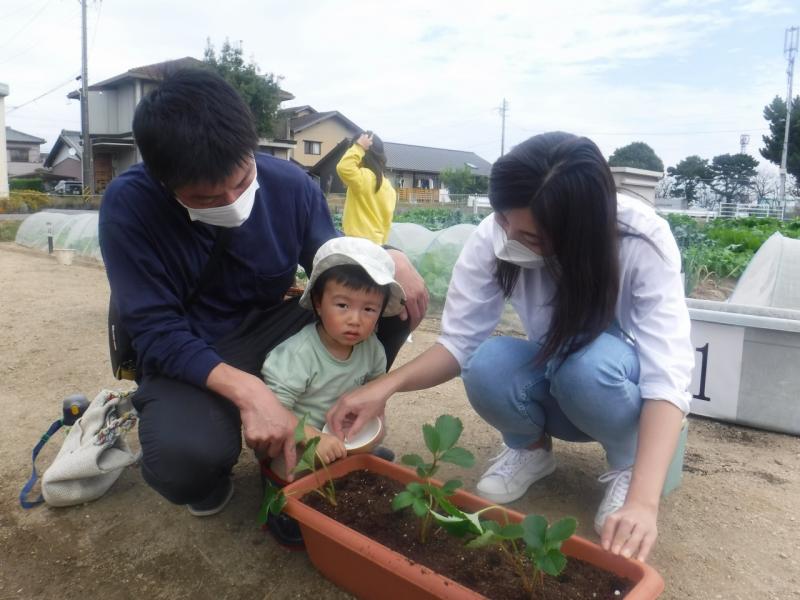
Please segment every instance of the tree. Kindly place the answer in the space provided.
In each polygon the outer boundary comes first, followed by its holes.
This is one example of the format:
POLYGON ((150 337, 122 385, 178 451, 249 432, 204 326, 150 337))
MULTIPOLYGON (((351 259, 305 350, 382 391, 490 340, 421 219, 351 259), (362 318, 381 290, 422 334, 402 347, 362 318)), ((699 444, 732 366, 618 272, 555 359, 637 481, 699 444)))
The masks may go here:
POLYGON ((461 169, 456 170, 447 168, 441 171, 440 176, 441 183, 446 187, 451 194, 485 194, 488 190, 488 178, 485 176, 475 175, 469 167, 466 166, 461 169))
POLYGON ((243 58, 243 50, 241 46, 235 47, 226 39, 217 55, 209 38, 204 53, 204 62, 214 70, 237 90, 251 109, 256 123, 257 133, 263 137, 269 137, 273 132, 273 128, 280 100, 279 78, 271 73, 260 75, 259 66, 252 61, 246 64, 243 58))
POLYGON ((687 157, 681 161, 674 167, 668 167, 667 174, 675 178, 675 184, 670 193, 676 197, 684 196, 689 204, 695 204, 698 200, 700 188, 712 177, 707 159, 703 159, 695 154, 687 157))
MULTIPOLYGON (((783 145, 785 133, 786 111, 786 102, 776 95, 770 105, 764 107, 764 117, 769 123, 771 134, 762 136, 765 147, 760 149, 761 156, 778 166, 781 162, 783 145)), ((792 103, 787 160, 787 172, 796 178, 800 178, 800 96, 796 96, 792 103)))
POLYGON ((779 181, 777 175, 766 170, 761 169, 753 179, 753 189, 756 195, 757 200, 759 204, 766 203, 771 204, 773 200, 777 199, 779 187, 779 181))
POLYGON ((630 167, 654 171, 663 172, 664 168, 663 162, 649 145, 643 142, 634 142, 620 148, 616 149, 609 159, 609 165, 613 167, 630 167))
POLYGON ((757 176, 756 168, 759 162, 747 154, 733 154, 720 155, 713 158, 710 168, 712 179, 710 186, 725 202, 735 202, 741 199, 742 192, 753 187, 753 179, 757 176))

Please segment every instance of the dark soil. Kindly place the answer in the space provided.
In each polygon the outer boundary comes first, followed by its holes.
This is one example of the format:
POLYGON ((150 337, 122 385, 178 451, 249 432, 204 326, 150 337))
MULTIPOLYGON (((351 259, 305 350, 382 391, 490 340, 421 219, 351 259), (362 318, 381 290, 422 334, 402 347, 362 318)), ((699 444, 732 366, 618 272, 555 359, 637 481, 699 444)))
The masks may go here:
MULTIPOLYGON (((316 510, 406 556, 414 563, 419 563, 492 599, 499 600, 531 600, 531 595, 525 592, 521 579, 505 555, 497 548, 474 550, 464 548, 463 541, 452 537, 442 530, 435 531, 424 545, 419 542, 419 526, 421 521, 408 509, 395 513, 391 507, 392 498, 404 488, 400 483, 365 470, 355 471, 336 481, 337 506, 333 507, 317 494, 307 494, 302 500, 316 510)), ((582 561, 570 558, 567 567, 557 579, 545 575, 543 589, 537 587, 535 597, 550 600, 565 600, 588 599, 597 600, 622 598, 631 589, 632 584, 582 561)))

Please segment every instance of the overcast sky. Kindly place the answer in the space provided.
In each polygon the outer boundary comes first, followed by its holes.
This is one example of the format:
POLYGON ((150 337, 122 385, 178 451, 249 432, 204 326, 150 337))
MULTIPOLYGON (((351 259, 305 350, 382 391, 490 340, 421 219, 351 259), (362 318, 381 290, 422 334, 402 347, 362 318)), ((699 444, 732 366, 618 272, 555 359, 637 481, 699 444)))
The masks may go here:
MULTIPOLYGON (((491 162, 500 154, 500 103, 507 98, 506 148, 539 132, 560 129, 592 137, 608 157, 616 148, 634 141, 648 142, 669 167, 692 153, 706 158, 739 151, 739 134, 752 135, 748 152, 762 161, 757 151, 767 127, 761 111, 777 95, 786 96, 786 62, 783 55, 784 30, 800 23, 799 0, 675 0, 655 3, 651 0, 471 2, 406 1, 402 2, 308 2, 169 0, 89 0, 89 83, 95 83, 135 67, 185 56, 201 58, 208 37, 218 48, 227 36, 265 71, 282 76, 282 87, 297 97, 288 104, 310 104, 319 111, 336 110, 389 141, 474 151, 491 162)), ((80 129, 79 102, 65 99, 80 71, 80 3, 76 0, 0 0, 0 82, 10 85, 11 95, 6 98, 6 125, 45 139, 48 150, 62 128, 80 129), (14 108, 57 87, 39 100, 14 108)), ((795 95, 800 89, 800 66, 795 73, 795 95)))

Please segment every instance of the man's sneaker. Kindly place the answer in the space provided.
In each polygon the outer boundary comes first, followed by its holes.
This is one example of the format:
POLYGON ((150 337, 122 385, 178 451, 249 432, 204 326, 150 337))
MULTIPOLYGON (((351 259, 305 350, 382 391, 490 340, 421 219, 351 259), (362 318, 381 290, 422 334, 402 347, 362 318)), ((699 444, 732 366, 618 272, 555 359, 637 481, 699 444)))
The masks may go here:
POLYGON ((480 495, 493 502, 500 504, 509 503, 523 496, 532 483, 552 473, 557 468, 552 451, 548 444, 548 448, 538 448, 533 450, 523 449, 514 449, 505 447, 499 455, 493 459, 494 463, 483 475, 477 485, 477 490, 480 495))
POLYGON ((231 499, 234 492, 234 486, 232 481, 229 477, 223 484, 219 486, 206 498, 199 502, 186 505, 191 515, 199 517, 203 517, 215 515, 223 510, 231 499))
POLYGON ((625 502, 630 484, 632 472, 631 468, 626 469, 609 471, 598 478, 599 482, 608 484, 606 490, 595 517, 594 524, 595 531, 600 535, 607 517, 621 508, 625 502))

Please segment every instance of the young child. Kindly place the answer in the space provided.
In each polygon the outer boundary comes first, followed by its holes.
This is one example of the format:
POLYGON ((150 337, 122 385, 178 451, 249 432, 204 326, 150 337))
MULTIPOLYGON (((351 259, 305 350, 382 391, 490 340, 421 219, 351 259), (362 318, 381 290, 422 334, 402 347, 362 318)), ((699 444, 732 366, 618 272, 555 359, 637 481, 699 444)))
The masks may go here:
MULTIPOLYGON (((351 237, 329 239, 314 256, 311 278, 299 302, 301 306, 314 311, 318 320, 274 348, 267 356, 262 369, 262 377, 282 403, 299 417, 307 414, 305 438, 320 437, 317 453, 320 459, 327 464, 346 456, 345 446, 337 437, 321 432, 327 412, 341 395, 386 372, 386 355, 374 332, 380 316, 393 316, 400 313, 405 297, 402 287, 394 280, 394 262, 385 250, 369 240, 351 237)), ((271 471, 281 479, 287 478, 282 460, 276 459, 271 462, 271 471)))

